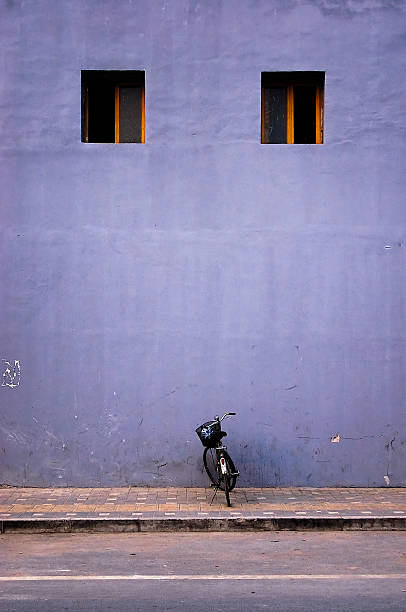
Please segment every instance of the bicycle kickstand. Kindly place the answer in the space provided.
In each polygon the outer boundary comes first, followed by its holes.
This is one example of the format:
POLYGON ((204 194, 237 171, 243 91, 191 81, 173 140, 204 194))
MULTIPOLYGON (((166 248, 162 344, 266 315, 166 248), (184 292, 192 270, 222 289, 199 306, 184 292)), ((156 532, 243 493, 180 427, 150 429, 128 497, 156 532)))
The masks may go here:
POLYGON ((211 485, 211 486, 215 487, 214 492, 214 494, 211 500, 210 505, 212 504, 216 496, 217 492, 219 488, 219 486, 211 485))

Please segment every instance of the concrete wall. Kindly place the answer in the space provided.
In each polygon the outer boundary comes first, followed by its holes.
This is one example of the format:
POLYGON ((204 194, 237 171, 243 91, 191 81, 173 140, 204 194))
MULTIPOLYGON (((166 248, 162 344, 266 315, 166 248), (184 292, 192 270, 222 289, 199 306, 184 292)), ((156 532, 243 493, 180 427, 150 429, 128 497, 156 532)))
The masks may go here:
POLYGON ((0 0, 1 65, 0 87, 1 299, 0 357, 4 374, 0 391, 0 442, 1 482, 22 485, 203 485, 201 446, 193 430, 202 422, 230 409, 239 415, 227 424, 230 452, 241 472, 240 485, 405 485, 405 364, 405 263, 406 241, 405 170, 406 78, 405 2, 384 0, 80 0, 0 0), (81 69, 146 70, 146 144, 86 144, 81 142, 81 69), (325 70, 325 145, 260 145, 260 73, 267 71, 325 70))

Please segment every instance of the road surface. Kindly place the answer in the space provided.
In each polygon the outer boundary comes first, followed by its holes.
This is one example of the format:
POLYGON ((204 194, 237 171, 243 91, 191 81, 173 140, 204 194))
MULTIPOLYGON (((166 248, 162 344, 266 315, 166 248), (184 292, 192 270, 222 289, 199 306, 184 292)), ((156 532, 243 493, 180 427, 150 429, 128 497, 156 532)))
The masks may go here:
POLYGON ((0 536, 0 612, 115 611, 245 611, 252 610, 332 612, 374 612, 379 611, 406 612, 406 532, 281 532, 201 533, 80 534, 31 535, 5 534, 0 536))

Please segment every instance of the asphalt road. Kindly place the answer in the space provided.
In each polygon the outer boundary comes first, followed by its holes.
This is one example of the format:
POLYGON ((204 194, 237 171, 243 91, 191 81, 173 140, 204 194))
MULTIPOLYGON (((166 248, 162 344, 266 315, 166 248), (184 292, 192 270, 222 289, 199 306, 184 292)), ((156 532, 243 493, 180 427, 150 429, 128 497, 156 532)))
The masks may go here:
POLYGON ((186 533, 27 535, 0 535, 0 612, 108 611, 168 610, 173 611, 252 610, 332 612, 373 612, 377 611, 406 612, 406 532, 304 532, 186 533))

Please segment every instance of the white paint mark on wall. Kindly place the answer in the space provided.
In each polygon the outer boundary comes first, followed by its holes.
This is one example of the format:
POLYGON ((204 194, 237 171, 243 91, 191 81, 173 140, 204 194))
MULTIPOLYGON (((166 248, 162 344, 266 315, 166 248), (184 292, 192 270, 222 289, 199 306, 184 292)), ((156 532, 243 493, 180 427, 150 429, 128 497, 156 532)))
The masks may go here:
POLYGON ((2 376, 2 386, 7 386, 11 388, 15 388, 20 385, 21 375, 21 366, 19 360, 15 360, 13 366, 10 361, 3 359, 4 366, 4 370, 2 376))
POLYGON ((386 484, 386 485, 390 485, 390 477, 387 475, 384 476, 384 480, 386 484))
POLYGON ((58 438, 51 432, 44 428, 45 433, 51 438, 57 441, 58 441, 58 438))
POLYGON ((8 429, 0 424, 0 432, 1 432, 6 435, 9 439, 18 444, 24 445, 28 445, 31 442, 30 437, 23 433, 18 431, 14 431, 14 429, 8 429))
POLYGON ((340 439, 340 435, 339 433, 337 434, 332 436, 330 440, 333 443, 339 443, 341 438, 340 439))

